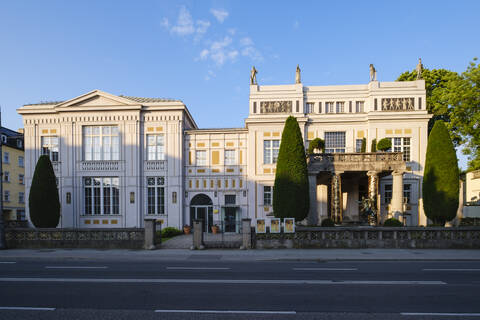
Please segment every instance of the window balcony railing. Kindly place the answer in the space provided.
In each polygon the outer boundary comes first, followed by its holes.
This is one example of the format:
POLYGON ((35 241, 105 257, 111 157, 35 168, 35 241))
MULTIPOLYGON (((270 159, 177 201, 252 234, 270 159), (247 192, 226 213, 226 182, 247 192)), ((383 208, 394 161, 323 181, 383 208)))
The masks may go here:
POLYGON ((165 170, 166 166, 166 160, 146 160, 144 164, 144 170, 147 171, 161 171, 165 170))
POLYGON ((80 170, 85 171, 116 171, 121 170, 121 161, 117 160, 99 160, 95 161, 81 161, 80 170))

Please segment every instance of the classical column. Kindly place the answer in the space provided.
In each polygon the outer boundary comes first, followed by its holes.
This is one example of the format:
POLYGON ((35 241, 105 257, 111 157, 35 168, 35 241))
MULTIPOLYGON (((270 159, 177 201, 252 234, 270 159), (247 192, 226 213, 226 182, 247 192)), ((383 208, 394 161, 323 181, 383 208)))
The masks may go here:
POLYGON ((374 171, 369 171, 367 172, 368 180, 368 196, 370 200, 373 200, 372 205, 372 209, 375 210, 377 218, 377 224, 380 220, 380 212, 377 200, 378 188, 378 172, 374 171))
POLYGON ((402 215, 403 211, 403 171, 393 171, 392 176, 393 176, 392 195, 389 217, 393 217, 402 221, 403 217, 402 215))
POLYGON ((342 199, 341 176, 342 172, 336 172, 332 175, 331 184, 331 219, 336 223, 341 223, 342 221, 343 202, 342 199))
POLYGON ((309 174, 308 178, 309 182, 309 200, 310 198, 309 214, 307 220, 310 225, 316 225, 320 223, 321 222, 316 220, 318 220, 317 215, 317 175, 316 173, 314 174, 309 174))

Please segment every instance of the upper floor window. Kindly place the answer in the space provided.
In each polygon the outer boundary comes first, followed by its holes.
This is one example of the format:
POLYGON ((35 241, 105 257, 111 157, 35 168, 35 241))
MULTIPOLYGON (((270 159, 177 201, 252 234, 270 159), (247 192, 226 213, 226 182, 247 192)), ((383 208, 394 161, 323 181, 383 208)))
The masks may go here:
POLYGON ((22 184, 23 186, 24 182, 24 175, 23 174, 19 174, 18 180, 19 178, 19 184, 22 184))
POLYGON ((24 158, 23 156, 19 156, 18 159, 18 166, 20 167, 24 167, 24 158))
POLYGON ((4 182, 10 182, 10 175, 8 171, 5 171, 4 174, 4 182))
POLYGON ((345 102, 337 102, 336 105, 336 113, 342 113, 346 112, 344 110, 345 102))
POLYGON ((10 191, 6 190, 4 192, 4 202, 10 202, 10 191))
POLYGON ((43 136, 42 138, 41 136, 42 150, 42 155, 46 155, 49 156, 49 157, 52 162, 56 162, 59 161, 59 149, 58 142, 59 140, 57 136, 43 136))
MULTIPOLYGON (((410 161, 411 156, 410 151, 410 145, 411 139, 408 137, 396 137, 392 138, 388 138, 392 141, 393 152, 403 152, 403 160, 406 161, 410 161)), ((388 150, 386 151, 392 151, 392 149, 388 150)))
POLYGON ((264 164, 272 164, 277 162, 279 150, 280 142, 280 140, 264 140, 264 164))
POLYGON ((119 143, 119 131, 117 126, 83 126, 83 138, 84 160, 120 160, 119 143))
POLYGON ((3 158, 3 162, 5 163, 9 163, 10 162, 9 159, 9 152, 4 152, 3 158))
POLYGON ((325 132, 325 152, 328 153, 345 153, 345 132, 325 132))
POLYGON ((147 137, 147 160, 165 160, 164 134, 148 134, 147 137))
POLYGON ((25 199, 24 192, 19 192, 19 198, 18 202, 20 203, 24 203, 25 201, 25 199))
POLYGON ((363 113, 364 111, 364 101, 356 101, 356 107, 355 112, 358 113, 363 113))
POLYGON ((225 165, 235 165, 236 163, 235 150, 225 150, 225 165))
POLYGON ((224 199, 225 201, 225 205, 235 205, 236 203, 236 195, 232 194, 234 195, 225 195, 224 199))
POLYGON ((334 103, 332 102, 325 102, 325 112, 328 113, 334 113, 334 103))
POLYGON ((17 146, 18 148, 22 148, 23 146, 23 141, 21 139, 17 139, 17 146))
POLYGON ((119 178, 115 177, 84 177, 84 213, 88 215, 94 214, 95 215, 100 215, 119 214, 119 195, 120 191, 119 186, 119 178))
POLYGON ((165 214, 165 177, 147 177, 147 214, 165 214))
POLYGON ((311 102, 307 102, 309 103, 306 103, 306 108, 305 112, 306 114, 310 113, 314 113, 314 107, 315 103, 311 102))
POLYGON ((196 153, 196 165, 199 166, 205 166, 207 165, 206 152, 205 150, 197 150, 196 153))

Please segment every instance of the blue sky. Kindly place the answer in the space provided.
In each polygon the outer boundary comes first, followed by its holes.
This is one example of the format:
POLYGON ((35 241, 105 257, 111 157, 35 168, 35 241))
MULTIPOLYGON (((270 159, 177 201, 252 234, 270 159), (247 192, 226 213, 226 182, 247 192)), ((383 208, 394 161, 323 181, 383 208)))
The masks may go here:
POLYGON ((293 83, 297 62, 302 70, 302 82, 306 85, 353 84, 368 82, 370 62, 376 66, 379 81, 394 81, 404 70, 413 69, 421 56, 426 68, 444 68, 461 72, 480 51, 480 18, 480 1, 224 1, 213 0, 193 1, 6 1, 0 1, 0 102, 3 112, 3 125, 14 129, 22 127, 21 117, 14 110, 24 104, 42 101, 69 99, 95 89, 103 90, 114 94, 181 99, 185 102, 200 127, 242 127, 248 112, 249 71, 254 64, 259 72, 257 76, 259 84, 278 84, 293 83))

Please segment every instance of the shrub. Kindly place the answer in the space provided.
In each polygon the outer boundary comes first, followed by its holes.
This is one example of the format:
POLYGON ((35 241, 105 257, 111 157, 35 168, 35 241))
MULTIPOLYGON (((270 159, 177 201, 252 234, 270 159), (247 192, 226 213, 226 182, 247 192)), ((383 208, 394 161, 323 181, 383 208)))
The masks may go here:
POLYGON ((367 141, 365 137, 362 139, 361 152, 364 153, 366 152, 366 149, 367 141))
POLYGON ((315 148, 316 149, 319 149, 322 153, 324 150, 325 143, 324 140, 319 138, 315 138, 310 142, 307 153, 310 154, 314 153, 315 148))
POLYGON ((327 219, 322 220, 321 225, 321 227, 333 227, 335 226, 334 221, 329 218, 325 218, 327 219))
POLYGON ((46 154, 39 157, 37 162, 32 180, 29 196, 29 209, 30 219, 34 226, 38 228, 56 228, 60 219, 60 204, 56 180, 52 165, 48 156, 46 154))
POLYGON ((371 152, 376 152, 376 144, 377 146, 376 142, 376 139, 373 139, 371 143, 371 152))
POLYGON ((446 222, 455 218, 457 211, 459 200, 459 173, 456 153, 448 131, 443 121, 436 121, 428 138, 425 166, 423 180, 423 203, 425 214, 434 224, 443 226, 446 222))
POLYGON ((388 218, 390 219, 385 220, 384 225, 386 227, 403 227, 402 221, 401 223, 398 219, 392 218, 388 218))
POLYGON ((275 217, 279 218, 294 217, 297 221, 301 221, 307 217, 309 210, 309 189, 308 176, 305 152, 302 135, 296 118, 289 116, 286 121, 282 136, 276 169, 273 197, 273 207, 275 217))
POLYGON ((169 238, 177 236, 183 234, 183 231, 180 230, 174 227, 167 227, 161 230, 162 238, 169 238))
POLYGON ((382 151, 386 151, 392 147, 392 144, 390 139, 384 138, 377 143, 377 149, 382 151))

